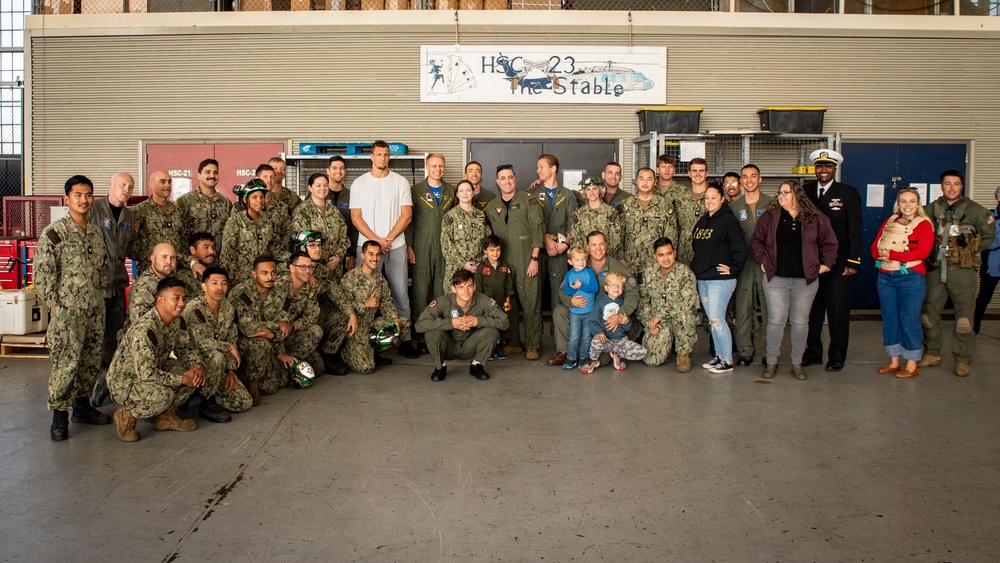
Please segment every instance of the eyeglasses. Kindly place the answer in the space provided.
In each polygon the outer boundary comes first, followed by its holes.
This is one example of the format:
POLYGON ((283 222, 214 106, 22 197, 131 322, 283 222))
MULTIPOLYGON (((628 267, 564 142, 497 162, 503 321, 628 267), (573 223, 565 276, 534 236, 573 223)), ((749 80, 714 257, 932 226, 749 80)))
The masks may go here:
POLYGON ((316 265, 307 265, 291 264, 292 267, 294 267, 305 270, 312 271, 316 269, 316 265))
POLYGON ((777 193, 779 194, 777 195, 782 195, 787 196, 792 194, 793 192, 789 190, 784 191, 780 191, 780 189, 777 193))

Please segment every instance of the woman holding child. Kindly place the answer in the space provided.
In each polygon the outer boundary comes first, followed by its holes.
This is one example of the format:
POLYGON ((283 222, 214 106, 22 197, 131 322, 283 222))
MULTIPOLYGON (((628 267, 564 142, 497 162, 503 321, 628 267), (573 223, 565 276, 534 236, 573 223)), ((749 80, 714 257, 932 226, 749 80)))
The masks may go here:
POLYGON ((917 189, 903 188, 898 192, 892 215, 883 223, 870 250, 878 268, 877 287, 883 321, 883 340, 890 363, 877 369, 880 374, 894 373, 897 378, 907 378, 919 375, 917 364, 923 352, 920 318, 921 308, 926 292, 926 269, 924 261, 931 253, 934 243, 934 233, 932 224, 920 203, 917 189), (906 361, 905 368, 901 363, 901 358, 906 361))

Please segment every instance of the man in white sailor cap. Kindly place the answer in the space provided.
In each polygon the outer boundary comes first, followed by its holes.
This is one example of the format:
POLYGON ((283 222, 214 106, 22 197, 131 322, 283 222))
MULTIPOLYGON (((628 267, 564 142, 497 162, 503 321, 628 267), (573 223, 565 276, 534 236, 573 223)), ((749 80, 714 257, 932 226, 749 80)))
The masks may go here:
POLYGON ((827 321, 830 337, 825 370, 833 372, 840 371, 846 361, 849 336, 852 283, 853 277, 859 270, 861 261, 863 228, 862 209, 859 191, 850 186, 836 181, 837 168, 844 160, 840 152, 824 148, 812 152, 810 158, 814 164, 817 181, 805 183, 802 188, 818 209, 830 219, 839 244, 837 261, 832 269, 819 277, 819 289, 811 309, 806 350, 802 362, 803 366, 820 364, 823 360, 822 330, 825 316, 827 321))

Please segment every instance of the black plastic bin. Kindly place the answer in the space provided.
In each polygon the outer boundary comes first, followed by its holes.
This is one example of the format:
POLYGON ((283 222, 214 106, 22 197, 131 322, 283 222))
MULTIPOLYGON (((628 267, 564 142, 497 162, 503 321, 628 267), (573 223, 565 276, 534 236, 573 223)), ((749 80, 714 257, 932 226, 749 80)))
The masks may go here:
POLYGON ((654 132, 674 134, 698 134, 700 125, 700 118, 703 108, 674 107, 646 107, 636 110, 639 121, 639 134, 643 135, 649 132, 654 132))
POLYGON ((785 133, 814 134, 821 134, 823 130, 823 124, 826 107, 767 107, 756 110, 759 118, 761 130, 765 131, 785 133))

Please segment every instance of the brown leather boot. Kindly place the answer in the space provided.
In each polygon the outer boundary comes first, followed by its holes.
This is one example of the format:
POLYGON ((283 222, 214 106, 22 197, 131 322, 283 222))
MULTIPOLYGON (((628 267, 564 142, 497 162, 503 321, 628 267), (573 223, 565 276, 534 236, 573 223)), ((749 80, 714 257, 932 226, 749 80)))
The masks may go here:
POLYGON ((137 420, 128 408, 122 407, 114 412, 113 417, 119 439, 124 442, 134 442, 139 440, 140 436, 138 432, 135 428, 137 420))
POLYGON ((177 407, 175 406, 156 417, 154 423, 154 429, 158 431, 169 431, 167 430, 186 432, 196 430, 198 426, 196 421, 188 419, 182 419, 178 417, 176 413, 177 407))
POLYGON ((686 373, 691 371, 691 362, 689 354, 678 354, 676 361, 676 368, 679 373, 686 373))
POLYGON ((252 406, 259 406, 261 403, 258 381, 249 381, 246 386, 247 390, 250 395, 252 399, 252 406))

